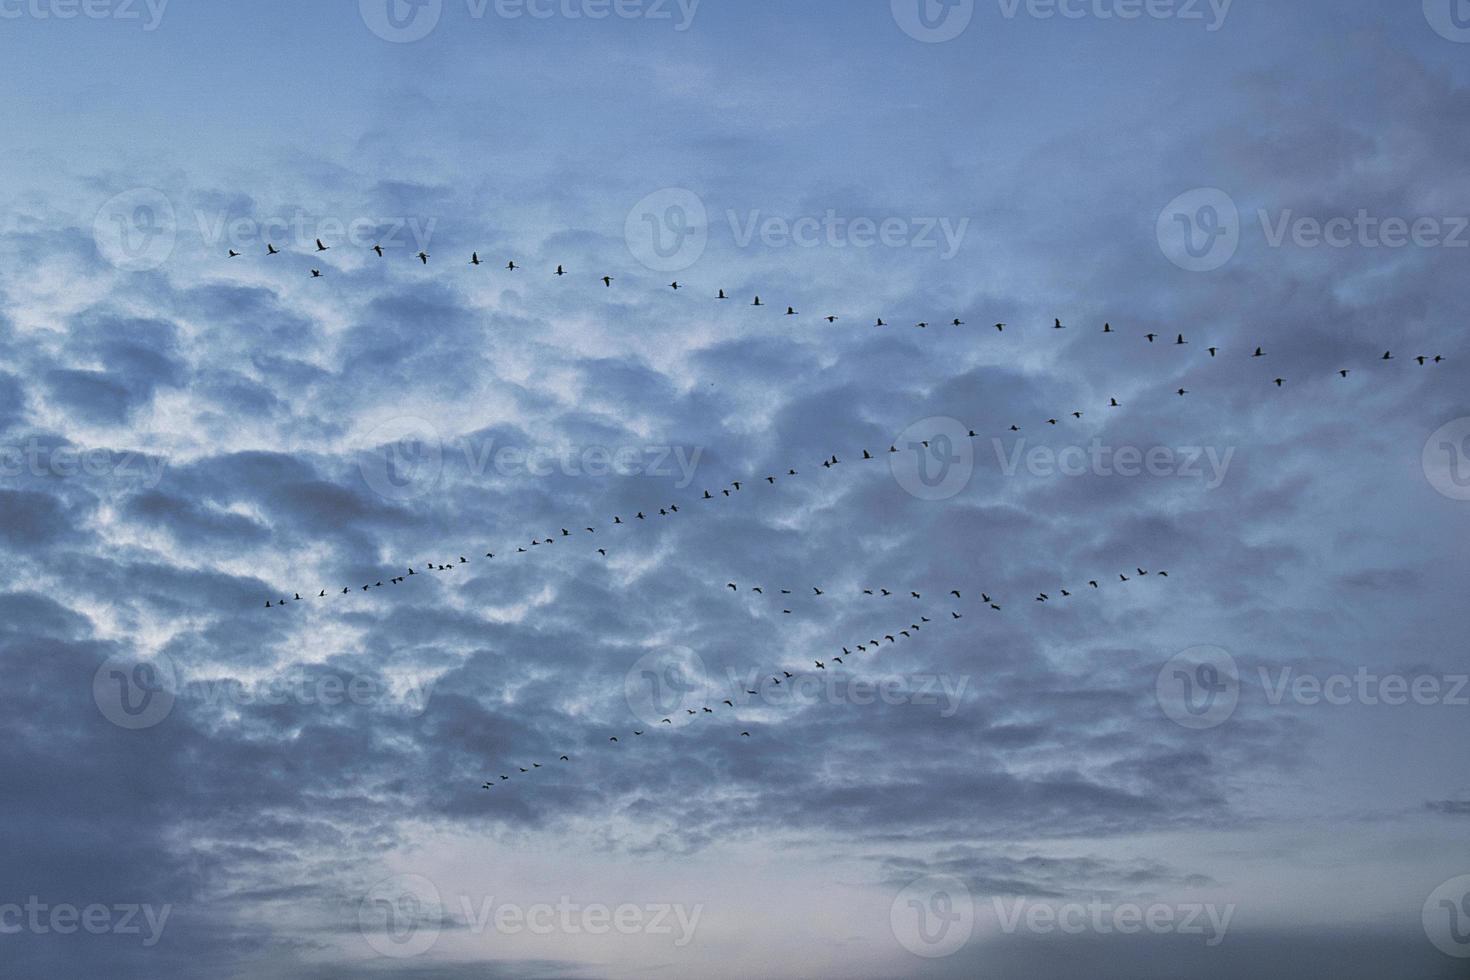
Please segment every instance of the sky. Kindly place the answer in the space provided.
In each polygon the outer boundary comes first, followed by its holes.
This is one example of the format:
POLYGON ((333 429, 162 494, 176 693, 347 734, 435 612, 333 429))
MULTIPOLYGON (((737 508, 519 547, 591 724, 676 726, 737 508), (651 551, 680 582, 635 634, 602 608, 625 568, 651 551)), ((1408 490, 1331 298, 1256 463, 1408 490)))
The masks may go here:
POLYGON ((1470 255, 1470 11, 1461 0, 1353 4, 1243 0, 404 0, 186 5, 154 0, 0 0, 0 54, 15 85, 0 115, 0 551, 11 573, 0 595, 0 952, 6 977, 527 977, 1446 978, 1470 975, 1470 697, 1463 617, 1470 505, 1466 260, 1470 255))

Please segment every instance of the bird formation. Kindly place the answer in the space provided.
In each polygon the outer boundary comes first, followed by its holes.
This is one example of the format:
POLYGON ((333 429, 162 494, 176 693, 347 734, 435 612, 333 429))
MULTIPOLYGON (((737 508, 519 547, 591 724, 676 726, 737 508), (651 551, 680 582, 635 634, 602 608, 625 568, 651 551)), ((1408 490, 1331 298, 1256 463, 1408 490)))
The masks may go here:
MULTIPOLYGON (((847 668, 856 663, 859 656, 876 655, 887 648, 912 639, 927 626, 931 628, 934 620, 923 614, 912 617, 915 621, 874 636, 853 640, 842 646, 839 654, 826 655, 826 659, 812 659, 811 666, 790 664, 764 671, 772 687, 791 686, 805 677, 819 676, 839 666, 847 668)), ((737 706, 732 699, 711 700, 715 706, 681 707, 685 718, 700 719, 707 715, 719 717, 721 713, 737 711, 737 706)), ((603 745, 622 744, 624 739, 644 737, 650 729, 631 729, 631 734, 609 735, 603 745)), ((513 781, 513 776, 501 772, 497 779, 483 781, 481 790, 493 789, 501 783, 513 781)), ((966 617, 960 612, 951 608, 947 617, 938 613, 939 621, 953 623, 966 617)), ((673 716, 661 719, 653 728, 661 730, 675 728, 673 716)), ((542 766, 534 761, 529 769, 519 766, 511 767, 526 776, 542 766)), ((959 589, 950 590, 946 598, 961 599, 963 595, 959 589)), ((998 610, 988 595, 981 593, 981 601, 998 610)), ((560 754, 558 761, 571 764, 573 760, 570 754, 560 754)), ((1133 581, 1129 573, 1119 573, 1118 578, 1123 583, 1133 581)), ((1102 581, 1091 580, 1088 585, 1095 590, 1102 587, 1102 581)), ((1135 568, 1139 578, 1151 575, 1146 569, 1135 568)), ((1042 602, 1050 601, 1050 596, 1042 592, 1035 601, 1042 602)), ((746 738, 753 737, 749 729, 741 729, 739 737, 746 738)), ((879 595, 885 590, 863 590, 864 595, 879 595)), ((1168 572, 1163 570, 1153 573, 1157 578, 1168 578, 1168 572)), ((758 696, 760 691, 744 689, 747 696, 758 696)), ((910 592, 909 598, 920 599, 920 593, 910 592)), ((1060 589, 1060 596, 1072 595, 1067 589, 1060 589)), ((825 594, 814 587, 815 596, 825 594)))
MULTIPOLYGON (((1180 332, 1172 342, 1159 333, 1149 332, 1142 335, 1149 344, 1170 343, 1177 348, 1194 344, 1180 332)), ((1443 364, 1446 359, 1442 354, 1417 354, 1411 359, 1422 366, 1443 364)), ((675 280, 665 287, 676 293, 690 291, 689 283, 675 280)), ((1226 350, 1217 344, 1204 347, 1211 359, 1217 359, 1226 350)), ((819 318, 832 325, 845 318, 839 313, 825 313, 819 318)), ((610 290, 617 277, 605 274, 594 279, 610 290)), ((963 328, 968 322, 961 316, 954 316, 947 321, 950 328, 963 328)), ((1269 378, 1267 383, 1282 389, 1289 381, 1285 376, 1269 378)), ((560 279, 570 274, 563 264, 558 264, 550 275, 560 279)), ((1074 329, 1055 316, 1051 329, 1055 331, 1074 329)), ((476 268, 485 264, 474 250, 466 264, 476 268)), ((724 288, 718 288, 713 298, 716 302, 730 300, 730 296, 724 288)), ((802 315, 797 306, 785 305, 785 317, 798 317, 802 315)), ((328 252, 331 248, 318 237, 315 241, 315 253, 328 252)), ((505 270, 512 273, 525 270, 512 259, 505 265, 505 270)), ((421 250, 414 256, 425 266, 429 265, 430 254, 421 250)), ((380 258, 385 258, 385 249, 379 243, 368 249, 380 258)), ((1253 358, 1267 357, 1267 351, 1257 345, 1249 356, 1253 358)), ((1353 367, 1335 369, 1340 379, 1347 379, 1353 371, 1353 367)), ((770 306, 757 293, 749 306, 754 307, 770 306)), ((1115 335, 1120 332, 1105 321, 1100 333, 1115 335)), ((272 243, 267 243, 266 256, 283 254, 272 243)), ((917 329, 927 329, 932 325, 930 320, 920 320, 913 325, 917 329)), ((1010 324, 996 321, 992 328, 1002 334, 1010 324)), ((872 319, 875 327, 882 328, 890 325, 880 316, 872 319)), ((322 278, 324 273, 319 268, 310 268, 310 278, 322 278)), ((1379 361, 1383 362, 1397 360, 1391 351, 1386 351, 1379 361)), ((227 257, 234 259, 243 257, 243 253, 230 248, 227 257)), ((1191 392, 1181 387, 1175 393, 1182 398, 1191 392)), ((1108 407, 1121 407, 1114 398, 1108 407)), ((937 324, 945 321, 932 321, 937 324)))
MULTIPOLYGON (((488 548, 481 557, 465 557, 480 554, 478 547, 464 549, 447 558, 442 557, 411 566, 402 574, 376 577, 374 581, 356 585, 348 585, 293 591, 291 598, 265 598, 264 607, 277 609, 316 599, 351 595, 399 585, 421 574, 419 569, 429 572, 452 572, 460 567, 507 557, 512 558, 576 539, 591 540, 600 558, 610 557, 606 542, 615 529, 627 529, 653 521, 663 521, 700 513, 701 507, 752 493, 753 486, 769 490, 782 481, 800 478, 803 472, 792 465, 761 475, 752 474, 719 487, 690 492, 700 494, 693 503, 651 505, 630 515, 614 514, 609 522, 591 526, 583 525, 576 532, 565 526, 541 535, 535 534, 516 543, 488 548), (604 538, 595 537, 601 531, 604 538)), ((878 453, 864 447, 847 457, 859 464, 872 464, 886 457, 906 452, 917 453, 928 451, 931 440, 922 440, 916 447, 900 450, 895 444, 878 453)), ((847 465, 845 454, 831 453, 814 465, 829 474, 847 465)), ((981 438, 975 429, 967 429, 969 439, 981 438)), ((1012 425, 1010 431, 1020 431, 1020 426, 1012 425)), ((1071 415, 1080 418, 1081 411, 1071 415)))

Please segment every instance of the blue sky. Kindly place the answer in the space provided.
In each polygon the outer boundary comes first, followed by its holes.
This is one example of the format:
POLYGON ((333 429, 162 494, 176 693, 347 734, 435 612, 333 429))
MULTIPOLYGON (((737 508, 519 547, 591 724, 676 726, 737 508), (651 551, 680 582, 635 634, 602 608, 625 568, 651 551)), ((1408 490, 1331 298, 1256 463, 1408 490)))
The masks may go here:
POLYGON ((958 2, 906 0, 672 0, 184 4, 0 2, 0 52, 15 82, 0 165, 0 550, 14 574, 0 596, 0 785, 0 948, 11 976, 412 977, 830 976, 881 977, 1459 977, 1470 949, 1463 546, 1470 508, 1470 416, 1464 350, 1470 11, 1426 4, 958 2))

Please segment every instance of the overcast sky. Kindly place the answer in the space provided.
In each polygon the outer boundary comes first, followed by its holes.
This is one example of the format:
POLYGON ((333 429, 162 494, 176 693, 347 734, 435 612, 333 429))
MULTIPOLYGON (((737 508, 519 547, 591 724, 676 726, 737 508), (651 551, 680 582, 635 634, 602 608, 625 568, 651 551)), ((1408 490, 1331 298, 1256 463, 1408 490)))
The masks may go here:
POLYGON ((1469 300, 1470 12, 1442 3, 1070 0, 367 0, 327 4, 0 0, 0 52, 11 80, 0 179, 0 550, 11 573, 0 597, 0 951, 8 977, 474 977, 1457 977, 1470 957, 1470 825, 1464 589, 1470 578, 1469 300))

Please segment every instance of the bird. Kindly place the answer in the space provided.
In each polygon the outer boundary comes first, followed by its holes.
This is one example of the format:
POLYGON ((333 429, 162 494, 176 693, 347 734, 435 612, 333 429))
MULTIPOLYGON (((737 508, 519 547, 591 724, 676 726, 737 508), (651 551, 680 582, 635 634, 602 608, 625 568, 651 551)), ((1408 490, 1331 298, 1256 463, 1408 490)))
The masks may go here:
POLYGON ((1338 372, 1342 378, 1347 378, 1351 372, 1348 369, 1343 369, 1338 372))
POLYGON ((824 663, 820 661, 814 661, 816 669, 825 670, 826 668, 824 663))
POLYGON ((1283 387, 1285 379, 1281 378, 1277 378, 1273 380, 1275 384, 1278 388, 1283 387))
POLYGON ((610 288, 614 278, 610 276, 604 276, 601 281, 604 283, 605 287, 610 288))
POLYGON ((570 761, 569 756, 565 755, 562 755, 559 761, 570 761))
POLYGON ((961 598, 961 593, 957 590, 951 590, 950 594, 957 598, 961 598))
POLYGON ((999 332, 1003 332, 1005 328, 1006 324, 1004 323, 994 323, 995 329, 999 332))
POLYGON ((954 318, 951 325, 956 327, 964 325, 964 321, 958 318, 954 318))
POLYGON ((1064 329, 1064 326, 1059 318, 1054 318, 1054 329, 1064 329))
POLYGON ((1211 357, 1216 357, 1218 351, 1218 347, 1209 347, 1207 349, 1211 357))
POLYGON ((477 252, 472 252, 472 257, 469 263, 475 266, 482 264, 477 252))
POLYGON ((556 269, 554 274, 559 277, 564 276, 567 274, 563 266, 559 264, 556 269))
POLYGON ((1111 327, 1110 323, 1105 323, 1103 330, 1104 333, 1112 333, 1113 331, 1111 327))
POLYGON ((1153 333, 1147 333, 1146 337, 1149 343, 1154 343, 1156 339, 1157 335, 1153 333))
POLYGON ((241 253, 232 249, 228 249, 228 256, 232 258, 239 257, 241 253))
POLYGON ((430 257, 428 253, 421 250, 417 255, 423 265, 427 265, 428 258, 430 257))
POLYGON ((1261 347, 1257 347, 1254 352, 1252 356, 1256 358, 1267 356, 1261 347))
POLYGON ((1385 351, 1381 359, 1381 360, 1385 361, 1389 361, 1394 359, 1390 351, 1385 351))
POLYGON ((760 306, 764 305, 761 300, 758 294, 754 299, 753 306, 760 306))
POLYGON ((1110 407, 1114 408, 1121 407, 1119 402, 1117 401, 1116 397, 1110 398, 1110 407))
POLYGON ((876 321, 875 326, 880 327, 886 326, 885 322, 880 316, 876 321))
POLYGON ((1176 340, 1176 346, 1187 345, 1188 342, 1186 341, 1181 332, 1178 336, 1176 340))
POLYGON ((1177 392, 1178 395, 1182 397, 1188 394, 1187 389, 1181 387, 1177 392))
POLYGON ((371 250, 375 252, 380 258, 384 256, 384 251, 381 244, 375 244, 371 250))
POLYGON ((322 278, 322 272, 317 269, 311 269, 311 278, 322 278))
POLYGON ((799 314, 795 311, 793 307, 788 306, 788 308, 785 315, 790 316, 794 316, 799 314))
POLYGON ((723 289, 719 289, 718 294, 716 298, 718 300, 727 300, 728 296, 723 289))
POLYGON ((741 737, 751 737, 751 734, 747 731, 743 731, 740 733, 741 737))
POLYGON ((272 244, 268 242, 267 245, 268 251, 268 255, 274 255, 279 254, 279 250, 272 244))
POLYGON ((330 247, 325 245, 320 238, 315 238, 316 252, 323 252, 330 249, 330 247))

